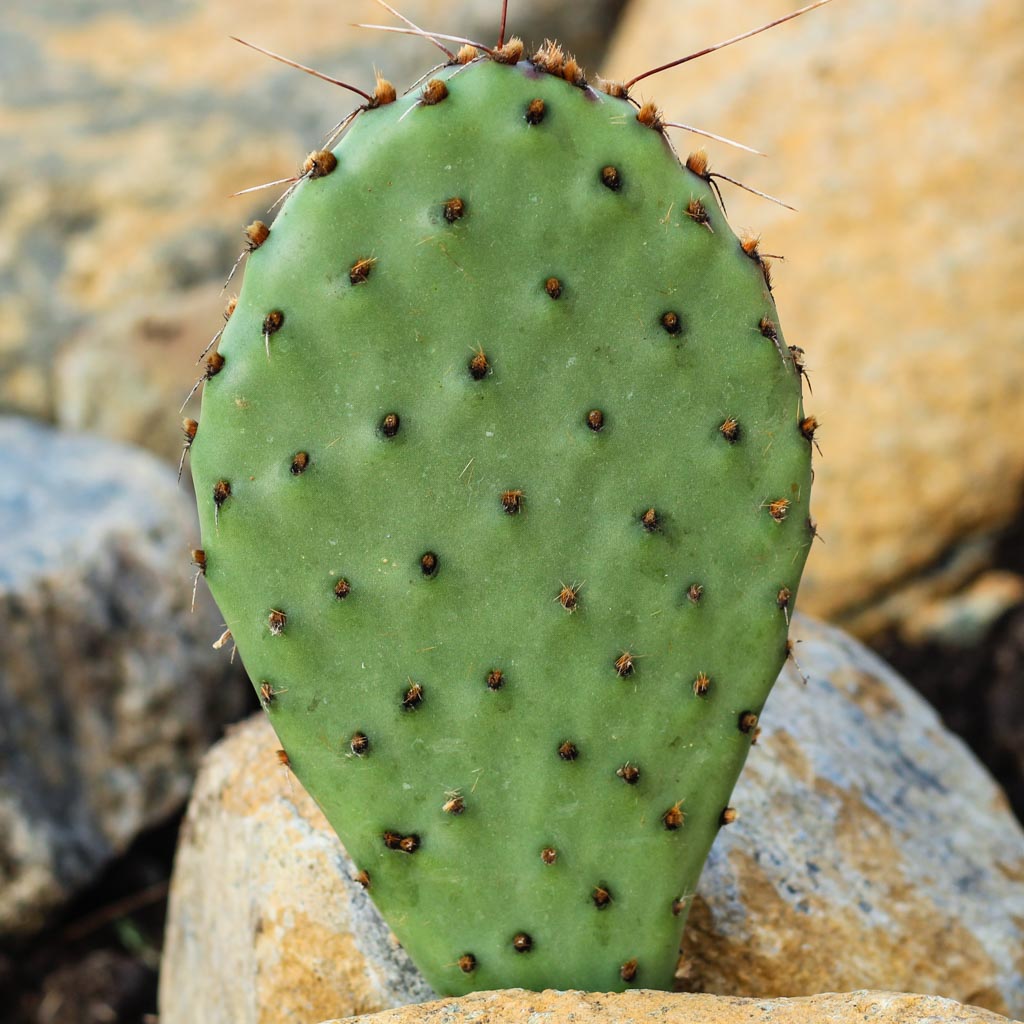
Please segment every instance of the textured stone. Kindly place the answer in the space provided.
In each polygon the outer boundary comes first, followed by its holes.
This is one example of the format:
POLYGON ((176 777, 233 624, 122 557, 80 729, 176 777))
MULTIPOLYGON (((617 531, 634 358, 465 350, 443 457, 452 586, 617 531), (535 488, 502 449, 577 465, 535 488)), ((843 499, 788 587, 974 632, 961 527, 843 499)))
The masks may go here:
MULTIPOLYGON (((192 339, 198 351, 217 327, 217 292, 243 243, 242 226, 265 212, 280 190, 229 199, 239 189, 292 174, 307 154, 360 98, 268 59, 230 40, 238 35, 364 88, 372 86, 372 67, 379 66, 401 88, 410 83, 440 54, 427 41, 353 28, 351 22, 398 23, 371 0, 341 7, 333 0, 222 0, 177 0, 172 4, 129 4, 116 0, 71 4, 7 0, 0 43, 0 243, 0 408, 58 419, 65 399, 77 404, 73 421, 164 451, 162 432, 133 435, 126 430, 165 410, 143 404, 162 400, 165 389, 186 390, 190 370, 176 379, 179 363, 144 359, 131 373, 142 385, 134 395, 115 388, 107 402, 129 398, 129 416, 102 406, 65 376, 60 391, 51 369, 56 355, 80 330, 95 349, 88 379, 116 372, 134 324, 149 312, 161 320, 172 314, 176 296, 200 285, 212 301, 211 316, 192 339)), ((589 0, 569 5, 556 0, 517 0, 510 13, 510 27, 536 39, 551 32, 579 39, 590 60, 600 52, 623 0, 589 0)), ((402 11, 430 29, 479 35, 488 44, 496 38, 501 0, 406 0, 402 11)))
MULTIPOLYGON (((1024 835, 1000 791, 963 745, 943 728, 935 712, 883 663, 839 631, 798 618, 792 631, 806 687, 792 663, 773 693, 763 717, 764 730, 733 797, 741 817, 718 838, 694 899, 679 969, 680 987, 740 996, 796 995, 864 987, 928 992, 1019 1015, 1024 1007, 1024 835)), ((390 947, 372 906, 351 880, 355 869, 296 781, 275 760, 276 741, 267 721, 250 722, 212 752, 202 773, 176 863, 161 989, 163 1024, 243 1024, 310 1019, 373 1010, 426 996, 413 984, 404 955, 390 947)))
POLYGON ((188 551, 196 530, 188 500, 176 490, 174 474, 145 453, 89 437, 66 436, 20 419, 0 418, 0 713, 0 934, 26 933, 42 925, 48 913, 87 883, 144 828, 162 820, 185 801, 198 760, 225 720, 242 710, 246 693, 224 655, 209 649, 220 630, 217 612, 202 590, 195 614, 190 613, 192 582, 188 551))
POLYGON ((822 994, 809 997, 760 1000, 693 994, 669 994, 653 991, 614 993, 559 992, 550 990, 540 993, 516 989, 486 992, 378 1013, 359 1019, 366 1024, 463 1024, 485 1021, 489 1024, 530 1024, 537 1021, 571 1021, 575 1024, 635 1024, 643 1019, 672 1024, 1019 1024, 999 1015, 947 999, 902 993, 867 991, 822 994))
MULTIPOLYGON (((767 161, 710 143, 712 167, 796 204, 800 216, 722 183, 733 222, 763 230, 763 250, 787 257, 775 267, 777 301, 789 341, 805 348, 822 430, 813 504, 827 545, 810 559, 800 597, 803 608, 869 632, 911 611, 899 591, 916 586, 915 600, 948 591, 972 576, 988 557, 991 537, 1019 511, 1024 477, 1024 319, 1020 315, 1020 282, 1024 273, 1024 206, 1012 201, 1024 171, 1017 112, 1024 101, 1024 7, 1016 0, 948 0, 938 18, 932 0, 861 0, 829 6, 750 40, 639 83, 635 96, 656 99, 669 117, 727 135, 770 153, 767 161)), ((791 0, 700 0, 632 0, 606 64, 607 74, 624 79, 795 9, 791 0)), ((706 140, 671 132, 683 153, 706 140)))

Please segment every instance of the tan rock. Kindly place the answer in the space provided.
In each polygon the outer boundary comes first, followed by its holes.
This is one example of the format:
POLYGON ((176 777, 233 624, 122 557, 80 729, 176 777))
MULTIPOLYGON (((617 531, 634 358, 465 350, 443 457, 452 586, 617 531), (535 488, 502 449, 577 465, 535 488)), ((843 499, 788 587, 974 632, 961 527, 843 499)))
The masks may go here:
MULTIPOLYGON (((720 52, 637 84, 636 98, 655 98, 673 118, 727 135, 770 153, 767 161, 710 143, 712 167, 798 205, 798 216, 722 182, 733 226, 763 230, 764 251, 786 255, 776 267, 776 296, 789 343, 805 347, 815 395, 807 404, 823 422, 814 504, 826 546, 814 553, 800 598, 803 609, 870 631, 907 609, 880 606, 880 595, 923 578, 931 595, 955 587, 977 569, 977 560, 948 557, 968 539, 984 542, 1019 510, 1024 474, 1024 322, 1020 314, 1024 273, 1024 207, 1014 200, 1024 169, 1017 118, 1024 99, 1021 67, 1024 9, 1017 0, 950 0, 937 12, 932 0, 907 0, 897 5, 874 2, 838 3, 720 52)), ((611 76, 626 78, 795 9, 788 0, 633 0, 605 67, 611 76)), ((673 130, 673 137, 684 154, 704 141, 673 130)))
MULTIPOLYGON (((798 618, 793 629, 804 685, 794 664, 787 668, 762 717, 763 733, 733 797, 740 819, 719 836, 694 897, 678 975, 680 987, 729 995, 767 997, 866 987, 934 993, 1002 1012, 1024 1011, 1024 833, 1009 812, 1003 795, 965 747, 945 730, 934 711, 885 665, 840 631, 798 618)), ((315 1014, 340 1016, 430 997, 352 876, 355 872, 340 844, 294 779, 276 763, 277 742, 267 721, 255 719, 236 731, 209 755, 190 808, 174 874, 161 987, 162 1024, 257 1024, 272 1007, 276 1024, 306 1024, 315 1014), (330 935, 336 936, 333 956, 322 956, 330 935)))
POLYGON ((804 998, 744 999, 721 996, 640 991, 619 994, 548 990, 541 993, 513 990, 475 993, 467 996, 387 1011, 360 1018, 366 1024, 462 1024, 534 1024, 539 1021, 571 1021, 575 1024, 633 1024, 644 1019, 669 1024, 890 1024, 1020 1024, 997 1014, 942 998, 899 993, 867 991, 822 994, 804 998))

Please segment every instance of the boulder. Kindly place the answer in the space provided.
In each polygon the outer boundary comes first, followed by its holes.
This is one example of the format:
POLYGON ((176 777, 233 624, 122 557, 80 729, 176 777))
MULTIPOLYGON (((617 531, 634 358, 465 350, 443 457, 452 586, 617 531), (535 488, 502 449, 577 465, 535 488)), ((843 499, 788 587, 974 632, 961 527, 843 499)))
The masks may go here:
MULTIPOLYGON (((1001 792, 962 743, 944 729, 936 713, 887 666, 843 632, 799 617, 793 627, 797 663, 789 663, 762 716, 764 728, 733 798, 740 819, 720 835, 695 894, 677 976, 683 989, 757 998, 869 987, 937 994, 1006 1014, 1024 1012, 1024 837, 1001 792)), ((296 780, 276 759, 277 741, 267 721, 255 717, 211 751, 200 774, 175 865, 161 983, 162 1024, 242 1024, 303 1022, 396 1006, 430 997, 357 882, 342 846, 296 780)))
POLYGON ((666 1024, 751 1024, 755 1021, 773 1024, 863 1024, 867 1021, 888 1024, 1020 1024, 997 1014, 938 997, 875 991, 824 994, 803 998, 751 999, 695 994, 670 994, 653 991, 633 991, 621 994, 547 990, 542 993, 515 989, 472 994, 458 999, 439 1000, 422 1006, 410 1006, 359 1018, 362 1024, 473 1024, 482 1020, 492 1024, 523 1024, 538 1020, 571 1021, 575 1024, 634 1024, 638 1019, 657 1020, 666 1024))
MULTIPOLYGON (((1011 200, 1024 173, 1024 147, 1014 144, 1024 88, 1019 70, 1024 8, 1017 0, 949 0, 938 17, 932 0, 906 0, 897 5, 871 0, 830 5, 761 35, 638 83, 634 96, 657 101, 668 117, 740 140, 771 155, 766 161, 670 128, 682 154, 707 144, 713 168, 798 206, 799 216, 721 181, 732 225, 762 232, 762 251, 786 257, 775 265, 776 297, 788 344, 804 347, 813 391, 806 404, 822 421, 813 506, 826 545, 812 557, 801 593, 802 608, 867 634, 911 615, 919 602, 955 589, 987 563, 997 533, 1020 512, 1024 475, 1024 319, 1020 315, 1020 282, 1024 273, 1024 206, 1011 200)), ((789 0, 632 0, 605 65, 606 74, 623 80, 796 9, 789 0)))
POLYGON ((144 452, 90 437, 65 435, 25 420, 0 417, 0 709, 0 936, 24 934, 41 927, 50 912, 88 883, 145 828, 162 821, 185 802, 200 755, 217 736, 223 722, 242 713, 246 697, 237 668, 229 667, 227 650, 215 653, 210 646, 224 627, 201 586, 195 614, 191 612, 193 575, 188 552, 197 534, 190 502, 176 487, 174 473, 144 452))

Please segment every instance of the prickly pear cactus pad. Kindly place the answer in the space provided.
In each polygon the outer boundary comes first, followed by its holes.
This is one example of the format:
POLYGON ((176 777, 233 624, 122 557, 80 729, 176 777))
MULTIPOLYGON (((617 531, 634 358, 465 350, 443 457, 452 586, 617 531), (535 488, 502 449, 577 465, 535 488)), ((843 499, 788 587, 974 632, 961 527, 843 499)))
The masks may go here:
POLYGON ((282 744, 281 761, 316 798, 361 871, 359 877, 433 987, 444 993, 513 986, 611 990, 634 986, 671 988, 688 901, 717 830, 735 816, 728 799, 757 731, 757 718, 787 654, 787 624, 813 533, 808 516, 813 422, 802 413, 800 352, 784 345, 763 260, 754 241, 740 242, 724 219, 701 154, 679 163, 653 110, 587 86, 574 66, 508 60, 482 57, 447 66, 406 96, 365 108, 331 153, 316 154, 269 229, 254 225, 242 290, 204 379, 202 411, 190 445, 204 541, 197 559, 282 744))

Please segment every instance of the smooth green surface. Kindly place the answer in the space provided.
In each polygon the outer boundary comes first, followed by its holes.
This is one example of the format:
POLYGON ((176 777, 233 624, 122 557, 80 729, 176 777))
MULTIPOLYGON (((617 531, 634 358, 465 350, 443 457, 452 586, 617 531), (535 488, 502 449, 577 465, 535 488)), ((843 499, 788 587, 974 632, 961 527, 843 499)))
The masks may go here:
POLYGON ((780 586, 795 592, 807 550, 810 447, 797 428, 802 412, 798 376, 757 326, 775 310, 758 265, 742 252, 703 180, 681 168, 660 134, 638 124, 631 106, 520 67, 480 62, 446 76, 451 95, 437 106, 411 108, 416 94, 360 116, 338 147, 334 174, 302 184, 281 210, 267 242, 250 256, 240 300, 220 343, 227 364, 207 385, 192 459, 211 586, 255 686, 267 680, 280 692, 269 711, 296 774, 324 809, 357 864, 371 874, 371 895, 432 985, 442 993, 499 987, 621 989, 620 965, 637 957, 636 986, 671 988, 683 918, 672 914, 673 899, 692 892, 750 743, 736 725, 742 711, 759 712, 785 657, 786 618, 775 602, 780 586), (384 830, 421 836, 414 855, 384 848, 384 830), (486 380, 472 381, 466 364, 481 345, 492 365, 486 380), (286 314, 266 356, 261 323, 272 309, 286 314), (710 210, 714 234, 684 214, 694 195, 710 210), (526 494, 521 515, 504 514, 499 494, 515 487, 526 494), (682 829, 667 832, 660 816, 679 800, 687 817, 682 829), (582 584, 574 615, 556 601, 562 583, 582 584), (422 684, 426 698, 415 712, 401 708, 410 679, 422 684), (348 269, 362 257, 376 260, 367 282, 353 287, 348 269), (222 478, 233 488, 215 526, 212 488, 222 478), (534 96, 548 104, 544 122, 530 127, 522 114, 534 96), (620 679, 612 663, 626 649, 637 655, 634 675, 620 679), (659 324, 665 310, 678 311, 686 328, 673 338, 659 324), (774 522, 764 504, 780 497, 793 502, 785 522, 774 522), (399 436, 386 440, 377 427, 388 411, 401 416, 399 436), (604 165, 618 166, 624 186, 614 193, 599 181, 604 165), (729 445, 717 428, 730 415, 740 421, 741 440, 729 445), (447 794, 458 789, 466 803, 461 817, 441 812, 447 794), (424 578, 418 560, 429 549, 441 557, 437 576, 424 578), (358 730, 371 738, 367 756, 351 756, 348 739, 358 730), (466 216, 447 224, 441 204, 462 197, 466 216), (647 534, 638 516, 656 507, 664 528, 647 534), (586 428, 585 413, 596 406, 606 414, 601 434, 586 428), (643 772, 635 787, 614 774, 628 760, 643 772), (612 903, 598 911, 590 896, 598 883, 611 889, 612 903), (534 939, 531 953, 515 953, 511 939, 522 930, 534 939), (490 669, 502 668, 507 685, 493 693, 484 681, 490 669), (289 617, 280 637, 267 628, 272 608, 289 617), (705 699, 691 692, 699 671, 713 680, 705 699), (556 756, 566 738, 580 749, 572 764, 556 756), (311 456, 304 475, 288 471, 298 450, 311 456), (333 596, 340 575, 353 586, 346 601, 333 596), (456 964, 466 951, 479 963, 468 976, 456 964), (551 275, 564 284, 557 301, 543 287, 551 275), (694 581, 705 587, 699 605, 686 598, 694 581), (545 866, 540 850, 556 847, 558 862, 545 866))

